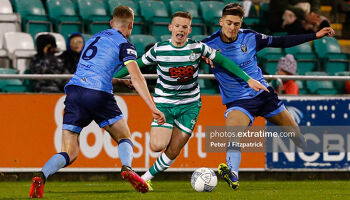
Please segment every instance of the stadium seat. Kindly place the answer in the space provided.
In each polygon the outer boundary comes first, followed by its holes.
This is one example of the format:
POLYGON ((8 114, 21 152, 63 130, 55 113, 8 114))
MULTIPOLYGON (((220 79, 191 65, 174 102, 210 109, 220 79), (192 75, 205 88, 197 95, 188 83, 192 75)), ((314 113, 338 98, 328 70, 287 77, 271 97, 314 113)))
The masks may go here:
POLYGON ((149 1, 140 1, 139 3, 141 14, 144 18, 147 24, 149 24, 149 32, 152 36, 153 35, 159 39, 161 37, 160 36, 164 35, 169 34, 168 26, 170 23, 171 18, 169 17, 165 4, 161 1, 157 1, 151 0, 149 1))
MULTIPOLYGON (((307 88, 310 92, 311 94, 330 95, 334 95, 338 93, 336 89, 334 87, 332 81, 323 81, 307 80, 306 83, 307 88)), ((330 75, 325 72, 308 72, 304 75, 317 76, 325 76, 330 75)))
POLYGON ((295 58, 297 62, 298 66, 297 71, 298 74, 303 75, 307 72, 309 72, 314 70, 317 68, 318 64, 316 57, 316 56, 312 51, 312 49, 310 43, 304 43, 293 47, 287 48, 285 50, 286 54, 292 54, 295 58))
POLYGON ((87 32, 91 34, 95 34, 100 31, 107 29, 111 28, 110 27, 109 20, 110 22, 110 17, 107 13, 104 2, 95 0, 76 0, 77 7, 79 11, 79 13, 82 18, 87 31, 87 32))
POLYGON ((221 18, 222 14, 222 9, 223 9, 225 5, 223 2, 215 1, 201 1, 200 4, 200 10, 205 22, 210 28, 209 31, 210 31, 209 35, 219 29, 219 19, 221 18))
POLYGON ((13 11, 12 6, 9 0, 0 0, 0 67, 2 67, 6 68, 10 67, 10 62, 7 51, 3 48, 3 37, 4 33, 9 32, 13 32, 20 31, 20 17, 18 14, 14 14, 13 11))
POLYGON ((80 18, 75 11, 73 2, 69 0, 47 0, 46 5, 49 17, 51 21, 54 25, 56 31, 60 33, 66 38, 72 33, 77 32, 83 32, 83 26, 80 18))
POLYGON ((191 35, 202 35, 206 33, 206 27, 202 19, 199 15, 197 6, 194 2, 190 1, 184 1, 177 0, 169 2, 172 16, 175 12, 182 11, 188 12, 191 14, 192 18, 192 22, 191 27, 192 25, 192 31, 191 35))
POLYGON ((165 35, 160 36, 160 41, 165 41, 170 39, 171 37, 171 35, 169 34, 165 35))
POLYGON ((299 94, 304 94, 302 95, 307 94, 308 94, 307 87, 306 89, 304 81, 298 80, 296 81, 295 81, 298 86, 299 90, 299 94))
POLYGON ((88 34, 82 34, 83 37, 86 44, 86 42, 94 35, 88 34))
POLYGON ((194 35, 191 37, 193 40, 200 41, 201 41, 208 37, 207 35, 194 35))
POLYGON ((138 57, 141 57, 145 52, 145 48, 147 45, 156 43, 157 41, 155 37, 151 35, 150 35, 134 34, 136 35, 131 35, 130 38, 129 37, 131 43, 134 44, 135 47, 137 51, 138 57))
MULTIPOLYGON (((334 82, 333 80, 333 83, 335 87, 339 92, 339 94, 345 94, 345 82, 347 81, 339 81, 335 80, 334 82)), ((343 72, 337 72, 333 75, 338 76, 349 76, 350 78, 350 71, 345 71, 343 72)))
POLYGON ((324 70, 328 72, 329 74, 334 75, 336 72, 347 71, 349 70, 349 55, 341 52, 341 50, 340 46, 338 42, 335 38, 331 37, 324 37, 313 42, 315 51, 318 56, 323 64, 323 66, 324 70))
MULTIPOLYGON (((25 86, 24 86, 22 81, 18 79, 0 79, 0 91, 3 92, 23 92, 27 91, 25 86)), ((0 74, 16 74, 19 72, 15 69, 7 68, 0 68, 0 74)))
POLYGON ((41 1, 42 0, 13 0, 15 11, 21 15, 22 21, 22 30, 29 33, 34 37, 36 33, 45 31, 50 32, 52 31, 52 26, 47 16, 43 5, 41 1))
POLYGON ((133 9, 134 11, 135 16, 134 21, 134 25, 132 33, 135 34, 142 34, 144 30, 144 21, 142 17, 142 16, 139 15, 139 9, 138 4, 131 0, 108 0, 108 7, 109 13, 112 17, 114 8, 121 5, 127 6, 133 9))
POLYGON ((266 70, 267 73, 273 75, 276 73, 276 69, 279 59, 284 56, 284 54, 281 48, 264 48, 257 53, 257 56, 262 68, 266 70))
POLYGON ((4 48, 8 51, 10 59, 12 60, 13 66, 16 70, 17 68, 20 73, 23 73, 26 69, 28 65, 29 60, 36 54, 36 51, 34 47, 34 42, 32 37, 29 33, 15 32, 8 32, 4 34, 4 48))
POLYGON ((57 48, 58 51, 56 55, 60 55, 64 51, 66 50, 66 41, 64 37, 60 33, 46 32, 41 32, 37 34, 36 33, 35 40, 36 40, 38 36, 45 34, 50 34, 55 37, 57 48))

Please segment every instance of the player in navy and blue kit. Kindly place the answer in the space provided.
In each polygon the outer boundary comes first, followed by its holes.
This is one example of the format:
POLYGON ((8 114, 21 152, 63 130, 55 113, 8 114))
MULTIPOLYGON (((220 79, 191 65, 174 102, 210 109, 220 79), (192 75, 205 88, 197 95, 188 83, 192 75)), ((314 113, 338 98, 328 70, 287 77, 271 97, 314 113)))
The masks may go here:
MULTIPOLYGON (((202 41, 210 47, 217 50, 237 64, 250 76, 254 79, 260 82, 269 89, 269 93, 263 90, 257 91, 252 90, 243 80, 216 64, 211 70, 218 81, 223 103, 227 108, 225 115, 227 127, 247 127, 253 122, 255 117, 260 116, 264 117, 270 122, 276 125, 283 126, 293 127, 292 130, 297 133, 295 138, 292 138, 296 145, 304 149, 306 145, 305 138, 301 135, 297 124, 293 119, 268 83, 264 80, 262 72, 257 63, 256 53, 260 50, 266 47, 273 47, 286 48, 326 36, 330 36, 334 35, 334 30, 330 28, 325 28, 316 33, 300 35, 293 35, 281 37, 276 37, 264 35, 247 29, 240 29, 241 27, 244 14, 244 9, 238 4, 232 3, 225 6, 222 12, 222 17, 219 25, 223 28, 202 41)), ((234 190, 238 185, 238 170, 241 159, 241 153, 239 149, 232 149, 228 148, 226 160, 228 165, 224 164, 219 164, 219 173, 228 183, 234 190)))
POLYGON ((30 192, 30 197, 37 198, 42 198, 44 184, 46 179, 60 169, 69 165, 77 158, 79 150, 79 134, 83 128, 87 126, 93 120, 102 128, 109 132, 111 136, 118 144, 118 151, 122 164, 122 177, 130 182, 134 188, 141 192, 148 192, 148 186, 131 168, 133 156, 133 145, 130 132, 121 112, 117 105, 112 92, 112 80, 114 75, 125 65, 130 73, 132 84, 151 110, 154 117, 160 125, 165 122, 164 114, 157 109, 150 95, 145 81, 136 62, 137 56, 135 48, 127 39, 130 35, 133 27, 133 23, 134 15, 132 9, 124 6, 120 6, 114 9, 113 18, 110 22, 112 28, 98 33, 89 40, 87 42, 81 56, 74 75, 65 87, 66 96, 63 123, 62 145, 61 152, 51 157, 47 162, 38 175, 33 178, 32 185, 30 192))

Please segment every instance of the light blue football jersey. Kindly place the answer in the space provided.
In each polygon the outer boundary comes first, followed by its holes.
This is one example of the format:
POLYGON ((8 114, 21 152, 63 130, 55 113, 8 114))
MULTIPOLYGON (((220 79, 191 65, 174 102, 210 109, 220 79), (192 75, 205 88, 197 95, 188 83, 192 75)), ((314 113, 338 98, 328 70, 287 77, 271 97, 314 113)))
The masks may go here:
POLYGON ((77 69, 74 75, 66 85, 77 85, 86 88, 112 93, 113 91, 112 80, 115 74, 124 66, 124 62, 137 59, 137 55, 135 47, 124 37, 120 31, 112 28, 99 32, 87 41, 83 50, 78 64, 77 65, 77 69))
MULTIPOLYGON (((240 29, 237 38, 234 42, 226 43, 221 40, 220 35, 221 29, 202 41, 212 48, 218 50, 221 54, 225 56, 241 67, 241 69, 254 79, 260 82, 268 88, 268 83, 264 79, 261 69, 258 67, 256 53, 261 49, 267 47, 271 43, 272 37, 257 33, 250 30, 240 29)), ((223 104, 226 104, 236 100, 245 99, 250 99, 260 94, 263 90, 258 92, 251 89, 245 81, 215 63, 215 68, 211 70, 215 76, 219 83, 219 87, 222 98, 223 104)))

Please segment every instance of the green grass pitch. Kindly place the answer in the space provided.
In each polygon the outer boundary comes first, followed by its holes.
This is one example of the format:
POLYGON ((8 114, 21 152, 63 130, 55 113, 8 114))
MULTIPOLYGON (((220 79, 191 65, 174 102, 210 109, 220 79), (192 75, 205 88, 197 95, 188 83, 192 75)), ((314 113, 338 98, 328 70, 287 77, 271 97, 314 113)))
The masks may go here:
MULTIPOLYGON (((155 191, 144 194, 138 193, 134 190, 128 182, 118 181, 86 182, 52 182, 48 181, 45 187, 44 194, 44 199, 75 199, 84 200, 91 199, 95 200, 99 199, 148 200, 154 199, 159 200, 171 199, 178 200, 220 200, 269 199, 289 199, 293 200, 302 199, 350 199, 350 181, 260 181, 241 181, 239 190, 234 191, 228 187, 224 181, 219 180, 218 184, 214 191, 209 193, 199 193, 194 191, 190 184, 190 180, 186 181, 154 181, 153 184, 155 191)), ((0 199, 29 199, 29 194, 30 182, 0 182, 0 199)))

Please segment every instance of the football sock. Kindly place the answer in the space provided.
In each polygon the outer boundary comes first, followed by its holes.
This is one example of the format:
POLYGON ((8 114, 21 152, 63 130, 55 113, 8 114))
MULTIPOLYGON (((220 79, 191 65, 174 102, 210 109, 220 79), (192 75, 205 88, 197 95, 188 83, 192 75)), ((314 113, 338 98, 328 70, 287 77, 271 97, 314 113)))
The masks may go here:
POLYGON ((226 157, 226 161, 231 171, 235 173, 238 178, 238 176, 239 167, 241 160, 241 152, 239 151, 234 151, 230 150, 228 151, 227 152, 226 157))
POLYGON ((119 155, 122 165, 127 165, 125 166, 131 167, 133 158, 133 143, 128 139, 121 139, 118 143, 118 151, 119 155))
POLYGON ((151 179, 159 173, 164 171, 169 168, 171 164, 173 164, 175 160, 172 160, 168 158, 164 152, 157 158, 156 162, 153 165, 142 177, 145 180, 149 180, 151 179))
POLYGON ((70 162, 70 159, 67 153, 65 152, 61 152, 59 153, 54 155, 48 160, 44 166, 41 171, 42 171, 45 177, 46 180, 50 174, 51 175, 58 171, 60 169, 67 166, 70 162))

